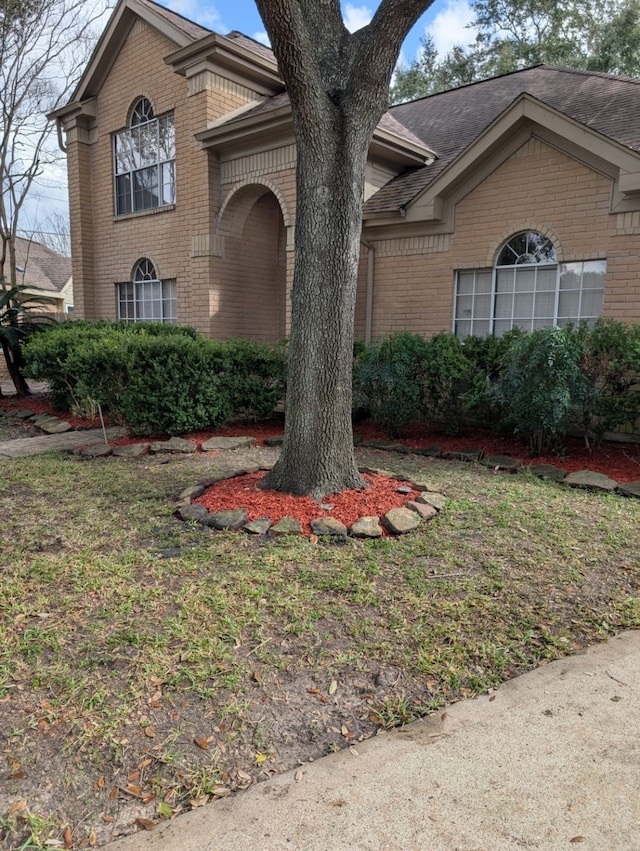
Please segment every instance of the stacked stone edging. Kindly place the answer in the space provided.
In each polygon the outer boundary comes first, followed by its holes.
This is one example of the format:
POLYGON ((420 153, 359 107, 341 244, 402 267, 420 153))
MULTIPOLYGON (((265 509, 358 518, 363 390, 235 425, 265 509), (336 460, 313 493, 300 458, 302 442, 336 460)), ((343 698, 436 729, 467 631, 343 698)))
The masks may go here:
MULTIPOLYGON (((446 497, 422 478, 411 479, 401 474, 366 466, 359 468, 359 472, 388 477, 399 483, 397 492, 406 493, 409 498, 404 506, 393 508, 381 517, 375 516, 360 517, 350 528, 329 514, 319 516, 310 521, 312 533, 319 536, 374 538, 382 537, 384 529, 396 536, 409 533, 435 517, 446 504, 446 497), (420 495, 411 498, 416 491, 420 495)), ((250 534, 269 535, 273 537, 287 535, 304 535, 303 527, 296 518, 285 516, 275 522, 270 518, 259 518, 253 521, 248 521, 246 509, 240 507, 235 510, 226 509, 216 512, 208 512, 204 505, 192 502, 218 482, 242 476, 259 470, 266 471, 272 468, 269 464, 254 468, 243 468, 211 477, 185 489, 179 496, 175 511, 182 520, 195 522, 220 531, 241 529, 250 534)), ((319 504, 319 509, 331 510, 331 506, 319 504)))

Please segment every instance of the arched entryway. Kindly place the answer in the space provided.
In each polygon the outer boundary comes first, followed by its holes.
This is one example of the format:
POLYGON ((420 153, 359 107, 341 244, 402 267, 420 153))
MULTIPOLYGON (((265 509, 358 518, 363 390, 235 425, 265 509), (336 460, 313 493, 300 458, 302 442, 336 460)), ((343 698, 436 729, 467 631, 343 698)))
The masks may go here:
POLYGON ((211 335, 218 338, 241 337, 262 341, 274 342, 286 337, 287 245, 287 232, 281 202, 271 188, 262 184, 247 184, 230 193, 222 206, 217 234, 223 241, 223 254, 216 266, 215 297, 218 303, 211 305, 211 335))

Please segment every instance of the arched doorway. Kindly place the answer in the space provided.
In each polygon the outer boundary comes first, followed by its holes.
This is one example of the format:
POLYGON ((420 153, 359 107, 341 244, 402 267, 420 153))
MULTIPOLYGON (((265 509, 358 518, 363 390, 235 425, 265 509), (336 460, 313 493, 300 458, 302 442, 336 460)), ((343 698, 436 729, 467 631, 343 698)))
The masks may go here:
POLYGON ((218 231, 224 240, 224 255, 217 264, 217 305, 211 305, 211 335, 215 337, 243 337, 261 341, 274 342, 286 336, 286 228, 280 201, 269 187, 259 184, 248 184, 235 191, 226 201, 221 212, 218 231))

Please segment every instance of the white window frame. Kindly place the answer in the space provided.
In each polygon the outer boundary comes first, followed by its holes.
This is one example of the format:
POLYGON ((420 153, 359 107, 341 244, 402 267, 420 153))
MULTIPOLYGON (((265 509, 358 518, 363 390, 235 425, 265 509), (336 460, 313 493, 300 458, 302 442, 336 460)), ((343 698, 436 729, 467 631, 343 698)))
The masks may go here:
POLYGON ((513 236, 499 252, 498 261, 493 268, 457 270, 455 276, 452 331, 462 338, 471 335, 483 336, 494 334, 499 335, 515 327, 530 331, 545 327, 553 327, 584 322, 594 322, 601 316, 607 261, 603 259, 556 263, 551 242, 535 232, 513 236), (523 236, 536 238, 536 245, 544 243, 538 254, 529 251, 520 255, 510 249, 510 244, 523 236), (602 286, 585 286, 585 278, 595 275, 602 282, 602 286), (517 313, 516 306, 518 300, 531 304, 525 315, 517 313), (506 304, 511 301, 511 312, 496 312, 499 299, 506 304), (499 263, 508 255, 507 248, 515 258, 515 263, 499 263), (510 276, 513 283, 511 287, 504 287, 510 276), (577 275, 579 285, 569 285, 577 275), (530 283, 527 289, 523 280, 525 274, 530 283), (553 287, 549 285, 552 274, 554 278, 553 287), (464 281, 465 291, 459 292, 464 281), (465 315, 460 315, 466 303, 465 315), (584 293, 593 293, 590 299, 584 293), (549 303, 553 297, 553 308, 549 303))
POLYGON ((129 127, 114 134, 112 145, 115 213, 117 217, 173 206, 175 202, 175 134, 173 114, 169 113, 156 117, 149 101, 145 98, 139 98, 132 111, 129 127), (145 181, 149 184, 146 188, 145 181))
POLYGON ((177 323, 176 298, 176 283, 175 279, 160 280, 157 276, 153 264, 147 258, 141 258, 134 267, 131 280, 116 284, 116 291, 118 315, 118 320, 124 322, 135 322, 154 321, 172 323, 177 323))

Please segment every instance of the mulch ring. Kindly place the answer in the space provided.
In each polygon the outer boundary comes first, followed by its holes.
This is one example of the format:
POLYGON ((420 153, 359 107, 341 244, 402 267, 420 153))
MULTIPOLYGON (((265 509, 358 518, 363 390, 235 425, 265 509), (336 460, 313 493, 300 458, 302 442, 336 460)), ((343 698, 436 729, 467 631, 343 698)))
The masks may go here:
MULTIPOLYGON (((351 527, 361 516, 383 516, 393 508, 405 506, 408 500, 417 496, 417 492, 397 492, 404 483, 386 476, 373 474, 362 474, 369 487, 364 490, 347 490, 329 496, 321 503, 308 496, 298 496, 261 489, 259 484, 265 475, 263 471, 226 479, 208 488, 203 495, 192 501, 203 506, 211 513, 236 509, 240 506, 247 511, 249 522, 266 516, 274 521, 287 516, 292 517, 299 521, 305 535, 312 535, 311 521, 321 516, 334 517, 347 527, 351 527)), ((383 528, 383 537, 388 532, 383 528)))

